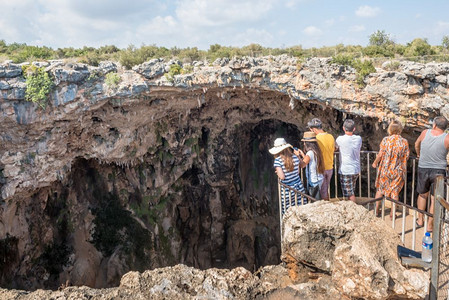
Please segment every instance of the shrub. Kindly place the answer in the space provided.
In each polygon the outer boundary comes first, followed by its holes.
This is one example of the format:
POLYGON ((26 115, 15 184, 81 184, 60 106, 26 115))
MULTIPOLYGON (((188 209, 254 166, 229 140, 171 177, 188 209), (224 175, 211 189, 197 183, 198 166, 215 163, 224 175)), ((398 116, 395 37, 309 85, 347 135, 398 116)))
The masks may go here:
POLYGON ((355 60, 354 68, 356 69, 357 73, 356 81, 359 86, 362 87, 365 85, 364 81, 365 77, 371 73, 377 72, 375 68, 370 60, 363 60, 356 59, 358 60, 355 60))
POLYGON ((50 59, 54 57, 54 52, 51 48, 45 47, 29 46, 23 45, 25 46, 20 47, 10 55, 10 57, 15 63, 19 63, 27 61, 31 61, 43 59, 43 60, 50 59))
POLYGON ((171 82, 173 82, 175 74, 176 75, 178 75, 183 73, 183 70, 181 66, 177 64, 172 64, 171 66, 170 64, 170 69, 168 73, 165 74, 166 79, 170 81, 171 82))
POLYGON ((354 58, 352 55, 343 54, 339 54, 333 57, 332 58, 331 63, 346 66, 354 66, 355 59, 354 58))
POLYGON ((356 81, 361 88, 365 85, 364 78, 371 73, 376 71, 371 60, 366 60, 356 59, 350 55, 341 54, 333 57, 331 63, 353 67, 356 71, 356 81))
POLYGON ((179 53, 179 58, 184 62, 188 62, 199 61, 202 56, 204 56, 204 55, 203 51, 198 50, 198 48, 196 47, 190 48, 188 47, 179 53))
POLYGON ((447 50, 449 50, 449 36, 445 35, 444 37, 443 35, 442 42, 442 47, 447 50))
POLYGON ((37 103, 40 107, 45 108, 47 104, 48 100, 48 96, 53 88, 54 84, 48 73, 46 72, 44 68, 39 68, 33 65, 28 66, 23 66, 22 68, 24 76, 26 79, 26 86, 25 99, 32 102, 37 103))
POLYGON ((397 71, 399 69, 400 63, 399 61, 390 61, 390 62, 386 64, 384 68, 386 69, 384 70, 393 71, 397 71))
POLYGON ((430 44, 429 45, 427 39, 416 38, 410 43, 408 43, 406 48, 404 54, 407 57, 421 56, 430 55, 434 54, 434 52, 430 44))
POLYGON ((111 88, 116 88, 119 82, 120 84, 121 80, 121 77, 116 72, 113 72, 106 74, 105 78, 105 82, 108 87, 111 88))

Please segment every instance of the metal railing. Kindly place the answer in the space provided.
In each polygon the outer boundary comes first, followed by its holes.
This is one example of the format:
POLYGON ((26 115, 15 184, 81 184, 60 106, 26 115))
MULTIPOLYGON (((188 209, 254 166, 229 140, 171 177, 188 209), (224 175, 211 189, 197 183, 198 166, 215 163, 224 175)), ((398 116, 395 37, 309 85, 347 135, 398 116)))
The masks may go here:
POLYGON ((433 244, 431 271, 431 281, 429 297, 431 299, 439 299, 444 300, 449 299, 449 202, 449 179, 441 176, 436 179, 434 217, 433 244))
MULTIPOLYGON (((441 177, 437 178, 435 186, 428 195, 426 206, 427 210, 421 210, 416 207, 417 195, 415 192, 416 186, 417 162, 417 158, 411 157, 408 162, 404 186, 398 200, 387 197, 374 198, 375 190, 375 177, 372 173, 376 174, 376 170, 371 166, 372 158, 378 153, 374 151, 361 151, 361 168, 363 170, 359 173, 357 203, 363 205, 369 210, 376 214, 375 203, 380 202, 381 209, 380 218, 385 219, 386 212, 388 212, 387 203, 390 203, 391 221, 391 226, 400 235, 402 243, 411 245, 411 249, 416 250, 416 246, 420 240, 417 240, 417 226, 415 221, 418 213, 424 214, 424 229, 428 228, 429 218, 434 217, 433 237, 434 247, 431 268, 431 278, 430 299, 449 299, 449 182, 449 178, 441 177), (396 218, 402 218, 400 230, 396 228, 396 218), (434 214, 429 212, 431 201, 434 201, 434 214), (406 222, 407 216, 412 216, 411 222, 406 222)), ((335 155, 333 180, 334 186, 329 188, 329 195, 333 195, 336 200, 342 198, 338 178, 338 155, 335 155)), ((294 192, 293 198, 300 196, 307 198, 309 203, 317 201, 317 200, 306 194, 285 185, 279 182, 279 207, 281 207, 281 190, 289 189, 294 192)), ((282 237, 282 215, 280 211, 280 217, 281 239, 282 237)), ((303 169, 301 175, 305 187, 308 183, 304 181, 303 169)), ((291 193, 288 200, 292 201, 291 193)), ((303 200, 300 205, 305 205, 303 200)))
MULTIPOLYGON (((415 220, 418 213, 423 213, 425 217, 424 225, 427 229, 428 218, 432 216, 428 211, 421 211, 415 207, 416 205, 415 182, 417 167, 417 158, 411 157, 407 164, 407 174, 401 194, 400 201, 395 200, 388 197, 382 197, 374 200, 375 190, 376 169, 372 168, 371 164, 377 154, 377 151, 361 151, 361 169, 358 180, 358 187, 355 192, 360 204, 364 204, 368 210, 373 210, 375 214, 375 202, 380 201, 382 205, 381 216, 385 220, 386 203, 391 204, 391 210, 394 210, 391 225, 396 230, 397 208, 401 209, 402 224, 400 233, 402 242, 405 243, 406 235, 411 230, 412 248, 415 251, 416 237, 416 225, 414 221, 412 227, 407 229, 406 216, 412 213, 415 220), (359 200, 365 198, 364 202, 359 200)), ((317 200, 301 192, 283 184, 279 180, 279 206, 281 209, 281 199, 284 195, 286 189, 291 189, 285 202, 290 204, 297 203, 297 197, 305 197, 312 202, 317 200), (290 192, 294 192, 293 196, 290 192)), ((334 185, 329 187, 329 195, 335 199, 343 198, 341 192, 338 172, 339 158, 337 151, 334 157, 334 172, 332 181, 334 185)), ((304 185, 307 186, 303 169, 301 172, 301 179, 304 185)), ((282 213, 280 209, 279 215, 282 235, 282 213)), ((430 198, 429 196, 427 207, 430 207, 430 198)))
MULTIPOLYGON (((280 235, 282 240, 282 229, 283 211, 283 207, 286 211, 290 207, 300 205, 305 205, 309 203, 317 201, 318 200, 309 195, 291 187, 283 183, 278 180, 278 191, 279 207, 280 229, 280 235)), ((303 180, 303 178, 300 179, 303 180)))

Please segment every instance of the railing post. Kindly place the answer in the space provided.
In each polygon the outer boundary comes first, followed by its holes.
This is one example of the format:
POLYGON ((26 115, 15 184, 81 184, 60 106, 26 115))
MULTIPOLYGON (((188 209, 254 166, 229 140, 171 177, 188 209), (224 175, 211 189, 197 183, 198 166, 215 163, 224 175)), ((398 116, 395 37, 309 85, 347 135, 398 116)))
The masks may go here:
MULTIPOLYGON (((414 207, 414 199, 415 183, 415 179, 416 163, 416 159, 413 159, 412 168, 412 181, 411 200, 411 206, 414 207)), ((415 221, 417 216, 416 215, 416 210, 413 210, 413 225, 412 244, 412 250, 415 250, 416 236, 416 221, 415 221)))
POLYGON ((438 290, 439 278, 439 264, 440 256, 439 258, 440 242, 440 232, 442 212, 442 207, 440 203, 441 200, 444 200, 444 176, 439 176, 436 180, 435 192, 434 205, 434 213, 433 240, 432 260, 431 265, 431 282, 429 294, 429 299, 436 299, 438 290))
POLYGON ((361 171, 360 169, 359 176, 359 197, 362 197, 362 180, 361 171))
POLYGON ((335 190, 335 198, 338 198, 338 188, 337 179, 338 175, 337 168, 337 156, 338 155, 334 154, 334 174, 335 190))
POLYGON ((283 211, 282 203, 281 192, 281 188, 283 188, 282 184, 281 186, 279 179, 278 181, 278 185, 279 207, 279 217, 280 235, 280 239, 282 243, 282 214, 283 216, 282 209, 283 211))
POLYGON ((370 154, 371 153, 367 152, 367 178, 368 186, 367 197, 370 198, 370 154))
MULTIPOLYGON (((403 206, 402 207, 402 227, 401 236, 401 240, 404 244, 405 240, 405 235, 406 217, 406 209, 405 205, 403 206)), ((406 163, 404 183, 404 188, 403 186, 404 192, 404 204, 406 204, 407 194, 407 163, 406 163)))

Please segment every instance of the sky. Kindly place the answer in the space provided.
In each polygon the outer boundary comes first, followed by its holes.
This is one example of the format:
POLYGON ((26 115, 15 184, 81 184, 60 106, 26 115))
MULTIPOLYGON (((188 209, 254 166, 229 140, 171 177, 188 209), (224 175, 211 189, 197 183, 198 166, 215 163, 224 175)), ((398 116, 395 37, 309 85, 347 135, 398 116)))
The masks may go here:
POLYGON ((0 0, 0 39, 9 44, 15 42, 38 46, 47 46, 55 48, 114 45, 122 49, 132 45, 138 47, 145 45, 152 45, 168 47, 195 47, 206 50, 213 44, 241 47, 255 42, 265 47, 280 48, 301 45, 305 48, 337 45, 337 44, 366 46, 369 41, 369 35, 379 30, 384 30, 396 43, 405 44, 416 38, 427 38, 431 45, 441 45, 442 36, 449 35, 449 0, 424 1, 382 0, 229 0, 24 0, 0 0))

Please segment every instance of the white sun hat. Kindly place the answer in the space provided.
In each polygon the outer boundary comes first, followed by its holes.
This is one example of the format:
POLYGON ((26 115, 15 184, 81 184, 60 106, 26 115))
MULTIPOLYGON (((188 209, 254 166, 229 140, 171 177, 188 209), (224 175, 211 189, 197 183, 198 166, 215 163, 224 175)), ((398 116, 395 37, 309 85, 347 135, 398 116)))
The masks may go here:
POLYGON ((275 155, 279 153, 285 149, 288 148, 292 147, 291 145, 286 142, 284 138, 277 138, 274 142, 274 147, 270 149, 269 148, 269 152, 273 155, 275 155))

